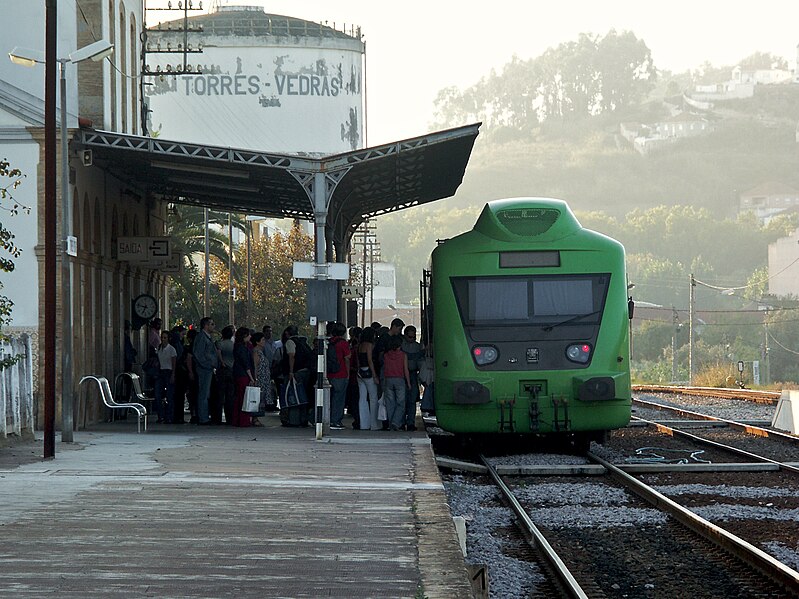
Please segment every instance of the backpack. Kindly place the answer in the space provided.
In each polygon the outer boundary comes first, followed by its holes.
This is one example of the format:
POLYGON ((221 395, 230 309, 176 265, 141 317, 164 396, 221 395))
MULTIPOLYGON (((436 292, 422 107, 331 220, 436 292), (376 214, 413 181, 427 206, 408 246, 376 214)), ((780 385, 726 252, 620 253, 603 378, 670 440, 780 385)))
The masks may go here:
MULTIPOLYGON (((290 338, 296 345, 294 370, 310 369, 313 363, 314 353, 304 337, 295 336, 290 338)), ((284 374, 288 374, 289 370, 289 362, 288 353, 284 351, 282 361, 282 370, 284 374)))
POLYGON ((344 340, 340 338, 338 341, 330 343, 326 351, 326 370, 328 375, 339 372, 341 370, 342 366, 338 358, 336 346, 344 340))

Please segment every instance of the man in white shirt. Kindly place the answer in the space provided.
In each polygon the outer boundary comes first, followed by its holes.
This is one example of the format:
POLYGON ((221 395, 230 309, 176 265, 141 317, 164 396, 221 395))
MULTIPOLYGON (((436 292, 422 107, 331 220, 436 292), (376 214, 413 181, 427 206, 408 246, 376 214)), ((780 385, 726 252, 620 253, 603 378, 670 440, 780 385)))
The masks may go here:
POLYGON ((157 422, 171 424, 173 420, 174 408, 173 409, 175 377, 177 357, 176 349, 169 343, 170 333, 165 331, 161 333, 161 342, 156 351, 159 367, 159 371, 155 387, 155 401, 158 418, 157 422))

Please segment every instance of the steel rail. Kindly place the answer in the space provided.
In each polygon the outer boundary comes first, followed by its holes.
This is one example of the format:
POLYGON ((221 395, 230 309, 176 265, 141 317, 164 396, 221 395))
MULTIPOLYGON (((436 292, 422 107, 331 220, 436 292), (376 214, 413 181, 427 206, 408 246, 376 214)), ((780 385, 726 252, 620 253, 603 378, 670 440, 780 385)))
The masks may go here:
POLYGON ((632 390, 637 392, 666 393, 716 397, 727 399, 735 399, 745 401, 749 401, 771 405, 776 405, 781 396, 781 392, 764 391, 744 389, 738 389, 706 387, 672 386, 670 385, 632 385, 632 390))
POLYGON ((582 589, 569 570, 543 535, 535 525, 527 513, 493 467, 481 453, 480 458, 494 482, 498 486, 514 512, 532 538, 535 546, 540 550, 548 564, 558 577, 558 581, 571 598, 588 599, 588 595, 582 589))
POLYGON ((790 464, 781 462, 731 446, 698 436, 683 430, 669 426, 664 424, 634 416, 633 415, 632 419, 644 422, 667 434, 688 438, 696 442, 734 453, 741 456, 777 465, 782 470, 799 474, 799 468, 790 464))
POLYGON ((771 437, 789 442, 795 444, 799 444, 799 436, 729 420, 726 419, 684 409, 639 399, 633 399, 632 402, 649 408, 670 411, 685 416, 689 416, 703 420, 719 422, 725 423, 732 428, 757 436, 764 437, 771 437))
POLYGON ((756 569, 785 588, 793 594, 799 589, 799 573, 741 538, 704 519, 603 459, 588 451, 587 456, 607 469, 611 476, 648 502, 667 513, 688 528, 756 569))

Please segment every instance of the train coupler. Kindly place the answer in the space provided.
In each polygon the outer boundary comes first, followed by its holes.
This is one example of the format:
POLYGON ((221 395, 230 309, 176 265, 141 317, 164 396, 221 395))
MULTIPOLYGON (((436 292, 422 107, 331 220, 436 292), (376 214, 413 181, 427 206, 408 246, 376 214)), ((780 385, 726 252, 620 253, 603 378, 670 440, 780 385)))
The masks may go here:
POLYGON ((529 422, 529 429, 533 432, 538 432, 540 429, 540 418, 541 416, 538 404, 538 394, 540 390, 540 386, 533 386, 530 391, 530 395, 528 412, 529 422))
POLYGON ((500 411, 499 432, 515 432, 515 425, 513 417, 513 411, 516 401, 515 396, 514 399, 504 400, 499 400, 498 402, 500 411), (507 410, 507 420, 506 417, 506 408, 507 410))
POLYGON ((556 432, 569 431, 571 428, 571 424, 568 411, 568 400, 562 396, 560 398, 556 397, 552 397, 553 415, 553 427, 556 432), (563 406, 563 420, 560 420, 559 415, 559 406, 563 406))

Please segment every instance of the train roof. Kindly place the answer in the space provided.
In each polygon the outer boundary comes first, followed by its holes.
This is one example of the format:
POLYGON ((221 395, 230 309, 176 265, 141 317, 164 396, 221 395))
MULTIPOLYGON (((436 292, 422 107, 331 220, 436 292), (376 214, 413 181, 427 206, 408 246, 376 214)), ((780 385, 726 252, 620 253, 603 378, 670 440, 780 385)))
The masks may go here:
POLYGON ((553 241, 578 232, 583 229, 568 205, 562 200, 546 198, 511 198, 488 202, 482 211, 473 230, 495 239, 505 241, 518 241, 528 238, 534 238, 537 242, 553 241))

